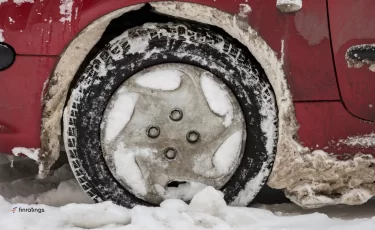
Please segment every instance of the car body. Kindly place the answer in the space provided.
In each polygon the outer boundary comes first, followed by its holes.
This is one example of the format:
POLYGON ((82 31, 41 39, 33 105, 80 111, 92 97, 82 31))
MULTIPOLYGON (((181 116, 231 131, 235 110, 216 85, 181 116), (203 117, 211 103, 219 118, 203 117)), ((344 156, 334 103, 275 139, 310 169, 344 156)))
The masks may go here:
MULTIPOLYGON (((353 46, 375 43, 375 36, 372 0, 303 0, 303 8, 296 12, 284 13, 277 9, 275 0, 260 1, 256 0, 240 1, 214 0, 191 0, 183 1, 202 5, 237 16, 251 26, 282 62, 282 67, 288 87, 284 89, 291 92, 295 111, 288 111, 293 120, 295 115, 299 125, 298 134, 293 137, 303 146, 309 148, 298 153, 305 153, 317 157, 321 151, 329 154, 326 161, 339 162, 357 162, 356 157, 360 156, 367 166, 363 166, 368 176, 373 176, 372 156, 375 156, 375 94, 374 73, 368 62, 357 68, 348 67, 347 50, 353 46)), ((58 100, 65 101, 64 93, 53 88, 56 77, 55 68, 74 39, 84 32, 85 28, 102 17, 119 9, 146 2, 139 0, 130 0, 126 1, 108 0, 104 1, 74 0, 27 1, 17 4, 10 0, 0 4, 0 31, 4 42, 13 47, 17 55, 14 64, 10 67, 0 72, 0 152, 11 153, 14 147, 38 148, 47 149, 42 145, 47 141, 40 126, 45 128, 50 112, 46 107, 54 90, 62 95, 58 100)), ((288 174, 292 175, 293 167, 303 167, 297 164, 286 165, 285 158, 278 158, 277 151, 275 167, 285 167, 278 173, 274 171, 268 183, 273 188, 287 188, 288 197, 299 197, 293 200, 303 206, 315 206, 340 203, 355 204, 365 202, 371 196, 353 201, 349 199, 334 199, 332 194, 339 188, 346 191, 341 194, 358 189, 352 196, 360 196, 360 190, 364 188, 374 192, 374 177, 368 178, 360 173, 360 169, 354 167, 353 180, 345 179, 350 185, 338 185, 333 189, 327 181, 334 181, 335 177, 319 179, 315 183, 313 177, 287 178, 288 174), (313 184, 314 198, 307 198, 299 185, 313 184), (320 201, 319 196, 327 196, 332 199, 328 202, 320 201)), ((329 177, 328 167, 320 169, 312 163, 304 163, 304 168, 312 167, 318 175, 329 177)), ((349 177, 336 171, 336 177, 349 177)), ((304 173, 309 174, 308 169, 304 173)))

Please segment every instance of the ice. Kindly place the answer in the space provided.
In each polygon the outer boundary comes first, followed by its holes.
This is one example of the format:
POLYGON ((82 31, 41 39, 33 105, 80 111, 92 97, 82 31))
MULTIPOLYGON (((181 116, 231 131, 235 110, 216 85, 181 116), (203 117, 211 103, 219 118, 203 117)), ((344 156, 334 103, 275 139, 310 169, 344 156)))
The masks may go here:
POLYGON ((241 149, 240 149, 242 141, 242 131, 237 131, 232 134, 223 142, 214 155, 213 159, 213 163, 216 169, 221 175, 228 173, 233 165, 239 154, 241 149))
POLYGON ((105 138, 107 142, 111 141, 123 130, 126 125, 130 120, 133 114, 136 103, 138 98, 138 94, 134 93, 124 92, 118 92, 118 95, 114 102, 109 106, 113 106, 112 107, 105 122, 106 123, 105 132, 105 138))
POLYGON ((27 148, 21 147, 17 147, 12 149, 12 153, 16 156, 20 156, 20 154, 26 155, 27 157, 36 161, 40 160, 39 159, 39 157, 38 157, 40 149, 27 148))
POLYGON ((220 116, 225 116, 223 126, 227 127, 231 125, 233 118, 233 107, 229 96, 227 92, 222 88, 224 87, 220 85, 211 78, 211 73, 206 72, 201 75, 201 85, 203 92, 211 110, 216 114, 220 116))
POLYGON ((177 89, 180 87, 181 81, 181 77, 183 73, 177 70, 165 70, 159 69, 161 70, 155 70, 144 74, 140 76, 136 79, 136 83, 141 86, 144 87, 152 89, 168 91, 172 91, 177 89))

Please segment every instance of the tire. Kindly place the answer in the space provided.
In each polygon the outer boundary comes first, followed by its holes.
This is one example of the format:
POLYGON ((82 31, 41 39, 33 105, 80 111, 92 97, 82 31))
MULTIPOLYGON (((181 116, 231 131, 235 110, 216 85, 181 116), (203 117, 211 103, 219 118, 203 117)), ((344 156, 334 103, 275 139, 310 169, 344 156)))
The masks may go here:
POLYGON ((132 207, 136 205, 150 205, 150 203, 138 198, 122 186, 114 177, 109 169, 103 156, 100 135, 100 125, 108 102, 113 94, 124 81, 138 72, 146 68, 165 63, 183 63, 199 67, 212 73, 222 80, 231 90, 239 102, 245 119, 247 135, 247 139, 242 159, 235 173, 221 189, 227 203, 240 206, 245 206, 250 203, 266 181, 271 169, 275 156, 277 137, 277 109, 272 89, 262 68, 248 50, 236 40, 212 31, 209 27, 196 26, 191 24, 148 24, 128 30, 105 46, 87 66, 77 80, 74 86, 64 112, 64 126, 63 131, 65 146, 72 169, 83 190, 96 202, 111 200, 115 203, 127 207, 132 207), (138 44, 138 49, 133 49, 134 41, 144 41, 138 44))

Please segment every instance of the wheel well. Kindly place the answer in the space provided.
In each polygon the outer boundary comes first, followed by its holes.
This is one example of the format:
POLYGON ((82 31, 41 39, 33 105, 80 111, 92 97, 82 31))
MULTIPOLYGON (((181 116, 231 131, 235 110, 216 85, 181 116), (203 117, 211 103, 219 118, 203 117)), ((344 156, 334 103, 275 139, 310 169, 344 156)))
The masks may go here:
MULTIPOLYGON (((99 40, 92 48, 86 56, 81 64, 72 81, 70 85, 67 98, 71 95, 72 88, 76 84, 77 80, 84 70, 84 69, 89 63, 103 47, 116 37, 120 36, 123 32, 132 28, 141 26, 147 23, 167 23, 171 22, 176 23, 187 24, 185 23, 193 24, 200 27, 205 27, 212 31, 225 37, 231 39, 231 42, 234 43, 243 50, 248 50, 246 46, 219 27, 207 24, 192 20, 181 18, 179 18, 160 13, 154 10, 154 8, 148 3, 139 9, 125 13, 119 17, 113 19, 106 28, 103 34, 99 40), (138 16, 142 14, 142 17, 138 16)), ((259 66, 259 68, 262 68, 259 63, 257 63, 259 66)), ((67 101, 66 99, 64 107, 66 106, 67 101)), ((257 61, 254 57, 252 61, 257 61)), ((252 56, 250 52, 247 53, 252 56)))

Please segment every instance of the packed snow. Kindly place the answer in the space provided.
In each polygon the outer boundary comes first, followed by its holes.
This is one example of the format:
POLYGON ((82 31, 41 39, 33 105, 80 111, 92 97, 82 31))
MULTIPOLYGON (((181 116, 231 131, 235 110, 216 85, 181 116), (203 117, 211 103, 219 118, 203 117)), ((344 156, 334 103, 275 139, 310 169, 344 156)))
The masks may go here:
POLYGON ((131 118, 133 114, 136 103, 138 99, 138 94, 134 93, 130 93, 125 91, 119 90, 116 94, 115 100, 110 102, 109 107, 111 108, 105 121, 105 141, 109 142, 116 138, 124 128, 131 118))
MULTIPOLYGON (((223 194, 211 187, 206 187, 194 196, 189 204, 179 199, 169 199, 164 201, 157 207, 151 207, 137 206, 131 209, 118 206, 108 201, 101 203, 95 204, 87 197, 73 178, 68 166, 66 164, 44 180, 35 180, 28 172, 24 172, 23 178, 8 182, 0 182, 0 230, 33 230, 48 229, 52 230, 95 229, 147 229, 154 230, 173 229, 200 230, 209 228, 221 230, 239 229, 290 230, 302 229, 307 230, 325 229, 336 230, 352 230, 356 229, 371 230, 375 228, 375 202, 360 206, 340 206, 312 211, 302 209, 293 204, 284 204, 270 205, 256 204, 253 208, 231 207, 226 204, 223 198, 223 194)), ((0 167, 1 175, 8 174, 11 170, 15 176, 18 168, 16 163, 15 168, 5 167, 0 167)), ((6 177, 0 177, 2 181, 6 177)))
POLYGON ((229 127, 231 125, 233 118, 233 108, 232 103, 228 94, 225 89, 211 78, 210 73, 206 72, 201 75, 201 85, 204 95, 211 110, 216 114, 220 116, 224 116, 225 118, 223 124, 225 127, 229 127))
POLYGON ((116 169, 116 176, 122 178, 136 196, 142 196, 146 195, 147 191, 147 186, 145 178, 144 178, 141 170, 136 161, 136 155, 151 155, 156 151, 148 148, 146 149, 130 149, 125 147, 123 143, 120 143, 114 154, 114 162, 116 169))
POLYGON ((138 85, 144 87, 157 90, 170 91, 171 91, 175 90, 179 88, 181 83, 181 76, 184 74, 178 70, 171 70, 173 69, 167 70, 160 69, 158 70, 154 70, 150 72, 148 72, 138 77, 137 76, 136 82, 138 85))
POLYGON ((222 175, 226 174, 230 171, 233 166, 241 151, 242 137, 242 131, 236 131, 227 138, 217 150, 213 157, 212 163, 213 163, 216 169, 222 175))

